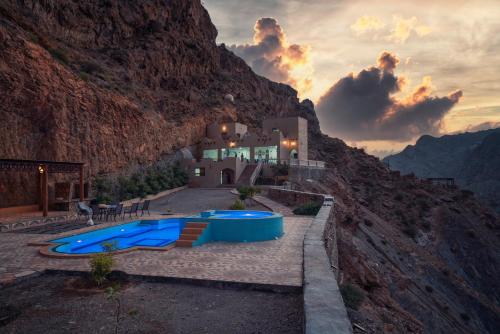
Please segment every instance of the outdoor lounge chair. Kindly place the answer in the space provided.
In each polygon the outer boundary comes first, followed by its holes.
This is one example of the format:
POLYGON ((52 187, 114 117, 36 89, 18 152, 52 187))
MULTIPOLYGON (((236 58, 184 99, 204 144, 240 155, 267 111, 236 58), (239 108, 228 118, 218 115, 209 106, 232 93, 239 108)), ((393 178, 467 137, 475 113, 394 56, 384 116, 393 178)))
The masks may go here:
POLYGON ((129 207, 124 208, 123 215, 124 218, 126 214, 129 214, 129 218, 133 217, 132 216, 132 214, 135 214, 138 218, 138 215, 139 203, 134 203, 129 207))
POLYGON ((149 208, 150 202, 152 201, 148 200, 145 200, 142 205, 141 212, 142 210, 141 215, 142 216, 143 216, 145 211, 150 215, 149 208))
POLYGON ((122 213, 123 209, 123 204, 118 204, 115 206, 113 206, 107 210, 106 215, 106 220, 108 220, 108 217, 112 216, 115 222, 117 216, 120 217, 122 213))
POLYGON ((77 202, 76 205, 77 216, 77 220, 80 220, 80 217, 84 217, 88 220, 93 214, 93 210, 89 207, 83 202, 77 202))

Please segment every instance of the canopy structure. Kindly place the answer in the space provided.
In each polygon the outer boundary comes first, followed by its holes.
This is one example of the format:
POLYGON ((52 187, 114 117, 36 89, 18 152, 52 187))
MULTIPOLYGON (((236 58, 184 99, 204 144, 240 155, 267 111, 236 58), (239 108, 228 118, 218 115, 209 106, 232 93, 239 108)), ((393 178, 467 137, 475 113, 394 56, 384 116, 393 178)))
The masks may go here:
POLYGON ((79 173, 79 195, 80 201, 84 201, 84 192, 83 171, 84 163, 80 162, 64 162, 56 161, 34 160, 2 159, 0 159, 0 171, 27 172, 39 171, 38 172, 40 178, 41 200, 43 216, 48 216, 48 206, 49 202, 48 195, 48 177, 49 173, 79 173))

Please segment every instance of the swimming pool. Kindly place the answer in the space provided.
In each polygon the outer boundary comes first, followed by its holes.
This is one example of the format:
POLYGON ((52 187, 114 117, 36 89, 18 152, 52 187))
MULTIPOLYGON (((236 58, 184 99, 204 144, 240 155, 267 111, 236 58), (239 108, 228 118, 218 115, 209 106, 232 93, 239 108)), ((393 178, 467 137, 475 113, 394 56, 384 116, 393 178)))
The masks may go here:
POLYGON ((52 252, 70 254, 89 254, 103 252, 105 244, 112 244, 115 250, 123 250, 133 248, 160 247, 164 247, 175 242, 179 237, 181 231, 185 223, 181 218, 171 218, 173 219, 155 220, 143 220, 83 233, 49 241, 52 243, 61 244, 52 248, 52 252))
POLYGON ((46 246, 40 250, 41 254, 51 256, 85 256, 106 251, 106 245, 113 245, 113 251, 122 252, 138 249, 150 249, 157 250, 166 249, 173 246, 183 233, 189 233, 195 231, 195 236, 192 240, 191 246, 198 246, 208 242, 218 241, 245 242, 272 240, 280 238, 283 234, 283 216, 274 212, 241 210, 212 210, 202 212, 196 215, 186 217, 155 220, 142 220, 91 231, 52 240, 40 244, 46 246), (199 228, 200 222, 203 228, 199 228))

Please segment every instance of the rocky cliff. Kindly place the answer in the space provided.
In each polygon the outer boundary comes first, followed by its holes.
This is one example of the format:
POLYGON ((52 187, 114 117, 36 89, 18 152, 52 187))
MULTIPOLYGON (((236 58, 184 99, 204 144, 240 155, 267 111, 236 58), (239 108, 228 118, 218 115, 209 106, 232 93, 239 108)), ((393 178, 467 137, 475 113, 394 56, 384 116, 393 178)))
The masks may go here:
MULTIPOLYGON (((0 131, 0 158, 84 161, 90 176, 100 172, 116 172, 132 163, 151 163, 183 147, 197 143, 204 132, 206 124, 219 119, 236 119, 255 127, 266 117, 281 115, 301 115, 310 119, 312 128, 319 129, 313 112, 304 104, 300 104, 295 91, 288 86, 275 83, 254 74, 244 62, 215 42, 217 32, 200 1, 173 0, 169 1, 4 1, 0 2, 0 131), (234 104, 223 99, 228 92, 236 98, 234 104)), ((2 196, 2 205, 7 206, 24 198, 2 196)), ((14 183, 4 182, 2 189, 7 192, 17 185, 19 180, 14 183)), ((23 186, 30 187, 29 180, 24 180, 23 186)), ((31 189, 26 194, 36 194, 36 189, 31 189)), ((25 198, 28 203, 35 198, 25 198)))
POLYGON ((350 148, 341 141, 324 136, 318 136, 313 139, 315 145, 313 158, 327 161, 329 168, 322 182, 305 182, 302 186, 304 190, 332 194, 335 198, 335 221, 330 222, 326 232, 327 243, 331 245, 333 224, 337 225, 340 274, 340 283, 360 287, 366 298, 358 310, 348 309, 352 322, 360 325, 364 330, 355 330, 361 333, 495 333, 500 326, 500 285, 497 279, 500 275, 500 221, 494 211, 480 204, 469 191, 463 191, 456 187, 446 188, 423 181, 411 175, 405 176, 390 170, 377 158, 367 155, 361 150, 350 148))
POLYGON ((400 153, 386 157, 383 161, 387 163, 391 169, 399 171, 404 174, 412 173, 421 178, 440 177, 454 178, 462 188, 472 190, 477 196, 496 209, 500 211, 500 129, 493 129, 478 132, 448 135, 437 138, 430 136, 423 136, 413 145, 408 146, 400 153))
POLYGON ((498 241, 499 221, 493 213, 476 202, 469 194, 456 189, 443 189, 390 171, 377 159, 321 134, 312 104, 308 101, 300 103, 293 89, 255 75, 243 61, 215 43, 216 31, 199 0, 141 1, 70 0, 48 1, 0 1, 0 158, 79 160, 87 162, 89 174, 120 171, 131 163, 148 164, 200 140, 206 124, 217 119, 235 119, 255 127, 267 116, 298 115, 308 118, 310 129, 310 158, 327 161, 328 170, 322 183, 307 182, 303 188, 333 194, 336 199, 336 220, 339 231, 341 282, 359 286, 366 296, 359 309, 349 311, 353 322, 361 324, 367 332, 414 332, 447 333, 493 332, 500 326, 498 314, 500 265, 498 241), (236 98, 234 104, 223 99, 228 92, 236 98))

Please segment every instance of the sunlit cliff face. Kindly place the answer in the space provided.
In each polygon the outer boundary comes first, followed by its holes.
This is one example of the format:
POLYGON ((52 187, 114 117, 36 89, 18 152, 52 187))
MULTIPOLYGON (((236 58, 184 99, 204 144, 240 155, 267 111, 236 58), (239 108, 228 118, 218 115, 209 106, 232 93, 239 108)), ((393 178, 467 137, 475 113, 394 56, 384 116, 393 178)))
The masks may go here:
MULTIPOLYGON (((218 41, 223 42, 244 59, 256 72, 273 80, 290 84, 298 90, 301 98, 311 98, 317 105, 337 85, 352 74, 354 80, 365 70, 385 67, 376 61, 384 51, 397 56, 398 62, 393 71, 399 80, 397 89, 389 94, 389 100, 395 101, 392 108, 379 109, 375 114, 363 113, 357 116, 366 116, 349 136, 337 126, 321 119, 323 129, 330 135, 342 138, 353 144, 382 152, 399 149, 414 141, 414 137, 426 132, 436 135, 469 129, 487 128, 500 122, 500 71, 495 70, 500 68, 500 7, 497 0, 423 0, 416 2, 393 0, 317 0, 313 1, 299 0, 205 0, 205 5, 219 31, 218 41), (412 106, 426 107, 410 113, 404 120, 410 135, 403 138, 397 130, 391 135, 387 125, 389 120, 401 119, 401 109, 410 110, 412 106), (378 120, 378 127, 361 137, 362 125, 370 127, 374 118, 378 120), (433 108, 440 101, 444 104, 438 113, 428 111, 426 101, 433 101, 433 108)), ((338 112, 333 104, 330 112, 338 112)), ((359 99, 357 104, 367 100, 359 99)))

